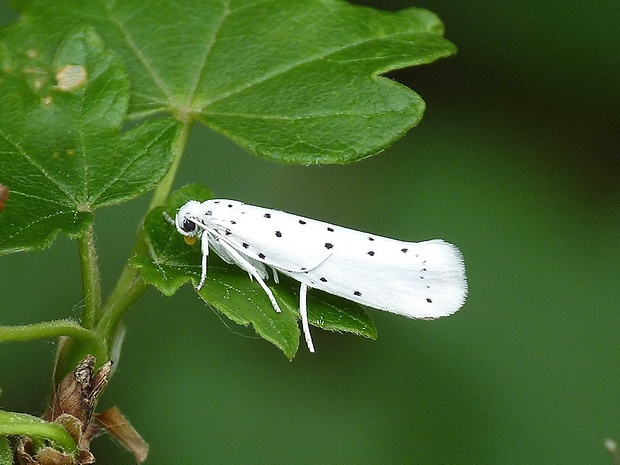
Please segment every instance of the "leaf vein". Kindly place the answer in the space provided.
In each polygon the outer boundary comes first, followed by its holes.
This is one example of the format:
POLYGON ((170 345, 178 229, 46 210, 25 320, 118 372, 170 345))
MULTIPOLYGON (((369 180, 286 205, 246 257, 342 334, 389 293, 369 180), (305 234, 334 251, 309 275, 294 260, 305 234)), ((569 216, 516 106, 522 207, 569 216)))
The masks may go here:
POLYGON ((5 132, 0 129, 0 137, 4 138, 5 140, 15 148, 15 153, 21 156, 53 184, 57 187, 70 199, 74 202, 77 203, 75 196, 71 193, 71 189, 54 177, 44 167, 38 163, 16 142, 12 141, 10 137, 5 132))
POLYGON ((108 17, 112 24, 116 26, 128 45, 129 50, 133 52, 139 63, 141 63, 144 68, 151 77, 156 85, 168 99, 172 100, 173 98, 172 94, 163 80, 156 71, 154 67, 143 53, 138 45, 130 34, 128 29, 125 26, 117 17, 113 15, 111 10, 107 8, 108 17))
MULTIPOLYGON (((21 227, 12 228, 13 234, 7 234, 3 236, 3 240, 9 239, 7 242, 18 236, 25 230, 37 224, 53 218, 61 216, 67 212, 64 211, 58 211, 44 216, 36 217, 31 221, 27 223, 21 227)), ((55 229, 60 231, 60 228, 55 229)), ((75 212, 73 212, 75 218, 75 212)))
POLYGON ((195 96, 205 68, 214 45, 223 25, 228 17, 230 16, 229 2, 227 2, 226 7, 210 37, 205 44, 206 46, 195 76, 192 84, 187 94, 186 107, 189 107, 195 96))
MULTIPOLYGON (((231 89, 227 92, 220 95, 206 102, 205 106, 219 102, 242 92, 259 84, 263 83, 287 73, 295 69, 316 61, 326 59, 332 55, 378 40, 386 40, 386 37, 373 37, 371 38, 366 38, 341 46, 332 47, 321 52, 288 64, 284 66, 273 68, 271 72, 266 73, 231 89)), ((373 57, 367 58, 359 58, 359 62, 367 61, 373 57)), ((411 33, 402 33, 398 35, 407 35, 411 33)))

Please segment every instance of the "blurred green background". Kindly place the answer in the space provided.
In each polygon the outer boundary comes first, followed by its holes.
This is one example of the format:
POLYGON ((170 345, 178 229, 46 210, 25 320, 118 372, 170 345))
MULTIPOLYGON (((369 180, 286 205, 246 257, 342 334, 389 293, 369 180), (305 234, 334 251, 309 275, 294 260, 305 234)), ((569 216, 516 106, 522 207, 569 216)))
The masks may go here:
MULTIPOLYGON (((271 464, 609 464, 604 438, 620 438, 620 214, 618 209, 620 161, 620 5, 619 1, 481 2, 428 1, 416 4, 436 12, 446 24, 446 36, 460 48, 457 57, 390 75, 421 93, 428 107, 421 125, 381 155, 349 166, 292 167, 257 159, 205 128, 195 127, 177 184, 201 181, 221 196, 239 199, 413 242, 439 236, 458 245, 465 256, 470 292, 466 305, 452 317, 435 321, 415 321, 373 310, 379 332, 378 342, 313 330, 317 354, 311 355, 302 348, 292 363, 265 341, 254 338, 252 331, 224 321, 198 301, 189 285, 171 299, 151 290, 126 317, 127 334, 120 364, 100 406, 118 405, 152 446, 148 463, 271 464)), ((81 293, 76 245, 62 237, 47 251, 0 257, 0 324, 20 324, 79 315, 81 293)), ((49 342, 0 345, 0 408, 38 413, 45 407, 55 344, 49 342)), ((97 213, 97 232, 105 290, 110 290, 130 251, 145 199, 97 213)), ((93 445, 100 464, 132 464, 132 457, 102 437, 93 445)), ((410 6, 411 2, 366 2, 386 9, 410 6)), ((0 13, 3 23, 12 18, 3 0, 0 13)))

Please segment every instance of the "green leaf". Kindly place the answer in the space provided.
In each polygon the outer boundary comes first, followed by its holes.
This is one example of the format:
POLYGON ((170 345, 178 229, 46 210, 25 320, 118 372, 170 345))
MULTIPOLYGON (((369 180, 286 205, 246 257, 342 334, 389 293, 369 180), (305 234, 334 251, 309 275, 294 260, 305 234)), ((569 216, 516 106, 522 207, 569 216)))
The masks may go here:
POLYGON ((0 436, 0 465, 13 465, 13 455, 8 439, 4 436, 0 436))
MULTIPOLYGON (((298 348, 300 332, 297 320, 298 316, 299 284, 291 278, 280 276, 280 283, 269 285, 283 310, 280 314, 276 313, 262 288, 237 266, 225 263, 212 252, 209 257, 208 276, 204 286, 198 292, 202 299, 238 324, 245 325, 251 324, 259 335, 281 349, 287 357, 293 358, 298 348)), ((179 207, 191 199, 202 201, 212 197, 209 191, 196 185, 188 185, 176 192, 165 207, 152 210, 145 220, 145 240, 149 251, 134 256, 131 263, 140 269, 143 279, 156 287, 166 295, 173 295, 182 284, 190 282, 195 286, 199 282, 201 271, 201 253, 199 245, 188 246, 175 228, 164 220, 164 210, 172 219, 179 207)), ((308 314, 310 323, 323 329, 348 332, 376 339, 376 330, 373 322, 360 305, 316 290, 311 290, 308 299, 308 314)))
POLYGON ((132 91, 130 114, 134 119, 167 111, 182 120, 197 118, 206 125, 226 135, 248 150, 266 158, 301 164, 350 162, 379 152, 420 121, 425 103, 415 92, 381 75, 391 70, 427 63, 455 53, 455 46, 443 37, 443 25, 433 13, 415 7, 392 13, 351 5, 342 0, 300 0, 289 2, 278 0, 187 0, 180 2, 89 0, 32 0, 18 5, 25 17, 10 30, 11 43, 24 43, 33 50, 59 41, 68 30, 84 24, 92 24, 108 45, 118 52, 128 69, 132 91))
POLYGON ((74 238, 92 221, 92 211, 97 208, 122 202, 143 194, 155 186, 167 172, 173 159, 172 144, 178 132, 179 124, 169 119, 159 119, 135 127, 123 133, 118 132, 125 117, 129 95, 127 76, 120 60, 114 53, 105 50, 101 41, 91 29, 80 29, 63 41, 54 55, 46 58, 33 49, 16 48, 8 54, 6 46, 1 56, 0 86, 0 183, 11 189, 4 210, 0 215, 0 254, 22 250, 38 249, 48 246, 60 231, 74 238))
POLYGON ((64 427, 57 423, 44 421, 40 418, 21 413, 8 412, 0 410, 0 436, 15 435, 26 435, 41 438, 48 439, 55 442, 66 452, 72 452, 76 450, 76 445, 74 440, 64 427))

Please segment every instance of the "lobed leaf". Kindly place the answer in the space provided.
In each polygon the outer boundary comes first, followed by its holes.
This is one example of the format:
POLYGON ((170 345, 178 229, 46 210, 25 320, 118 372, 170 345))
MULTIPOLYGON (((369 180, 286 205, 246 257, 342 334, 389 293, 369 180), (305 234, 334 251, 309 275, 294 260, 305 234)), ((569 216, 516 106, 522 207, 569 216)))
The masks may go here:
MULTIPOLYGON (((293 358, 298 348, 300 333, 298 323, 298 283, 292 279, 280 275, 280 284, 270 283, 271 288, 282 309, 280 314, 276 313, 262 288, 237 266, 224 263, 214 252, 209 255, 208 277, 205 284, 198 293, 203 300, 235 322, 242 325, 251 324, 259 335, 281 349, 287 357, 293 358)), ((182 284, 190 282, 195 286, 199 282, 201 270, 201 254, 199 246, 188 246, 181 235, 164 218, 164 211, 173 219, 179 207, 190 199, 204 201, 212 196, 209 191, 196 185, 188 185, 173 194, 165 207, 153 209, 145 220, 144 235, 148 249, 132 258, 132 264, 141 270, 143 279, 156 287, 166 295, 173 295, 182 284)), ((376 338, 376 330, 373 322, 360 305, 311 289, 308 300, 308 314, 310 323, 321 328, 336 331, 345 331, 372 338, 376 338)))
POLYGON ((427 63, 455 53, 455 46, 443 37, 443 25, 434 14, 424 9, 412 8, 391 12, 351 5, 343 0, 186 0, 179 2, 92 0, 32 0, 16 3, 24 18, 6 32, 12 44, 25 44, 35 51, 47 43, 58 43, 70 29, 87 24, 93 25, 106 43, 121 56, 129 73, 132 91, 129 114, 134 118, 167 112, 182 120, 195 119, 226 135, 251 152, 278 161, 303 164, 351 162, 381 151, 419 122, 425 108, 420 96, 408 88, 380 75, 391 70, 427 63))
POLYGON ((128 82, 124 67, 117 55, 106 50, 92 29, 86 28, 74 32, 61 43, 54 56, 47 59, 39 55, 37 49, 4 51, 1 56, 0 89, 0 183, 8 188, 3 211, 0 215, 0 254, 22 250, 39 249, 48 246, 60 231, 74 238, 92 221, 92 211, 97 208, 122 202, 143 194, 155 186, 167 172, 173 159, 173 142, 177 136, 180 124, 170 119, 158 119, 137 126, 123 133, 119 132, 125 118, 129 96, 128 82))

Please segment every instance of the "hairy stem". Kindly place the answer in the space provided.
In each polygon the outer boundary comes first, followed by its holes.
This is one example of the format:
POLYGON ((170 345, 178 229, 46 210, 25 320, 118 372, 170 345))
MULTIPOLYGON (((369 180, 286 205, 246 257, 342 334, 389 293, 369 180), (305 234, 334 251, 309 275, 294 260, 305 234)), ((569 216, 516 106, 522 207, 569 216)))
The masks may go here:
POLYGON ((27 414, 0 411, 0 435, 25 435, 48 439, 58 443, 63 450, 70 453, 74 452, 77 448, 76 443, 64 427, 59 424, 45 421, 27 414))
MULTIPOLYGON (((103 338, 110 351, 119 324, 122 317, 132 304, 150 287, 142 280, 138 271, 129 265, 126 265, 114 290, 102 310, 102 316, 97 324, 96 331, 103 338)), ((134 250, 138 247, 137 243, 134 250)))
POLYGON ((107 352, 102 340, 98 338, 94 332, 84 328, 74 321, 66 319, 37 323, 29 325, 15 326, 0 326, 0 342, 21 342, 39 339, 54 338, 65 336, 72 338, 81 343, 99 360, 103 361, 107 360, 107 352))
POLYGON ((85 305, 82 314, 82 324, 85 328, 90 329, 94 327, 96 314, 101 304, 101 287, 100 274, 95 244, 93 225, 91 224, 82 235, 78 237, 79 252, 81 265, 83 288, 83 293, 85 305))

